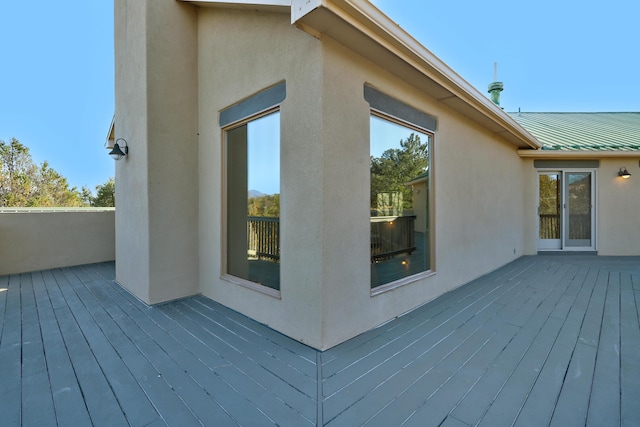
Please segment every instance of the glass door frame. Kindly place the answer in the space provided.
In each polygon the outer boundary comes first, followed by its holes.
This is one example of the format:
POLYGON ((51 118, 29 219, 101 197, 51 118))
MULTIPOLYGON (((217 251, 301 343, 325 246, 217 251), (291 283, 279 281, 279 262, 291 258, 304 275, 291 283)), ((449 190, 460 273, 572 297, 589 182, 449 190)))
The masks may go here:
POLYGON ((597 185, 597 169, 587 168, 552 168, 548 169, 537 169, 536 178, 536 239, 538 251, 597 251, 597 193, 596 189, 597 185), (591 232, 589 245, 581 246, 566 244, 569 239, 568 233, 569 211, 568 209, 569 199, 568 183, 567 176, 572 173, 591 173, 590 192, 591 201, 590 205, 591 211, 590 228, 591 232), (540 175, 559 174, 560 180, 560 239, 540 239, 540 175))

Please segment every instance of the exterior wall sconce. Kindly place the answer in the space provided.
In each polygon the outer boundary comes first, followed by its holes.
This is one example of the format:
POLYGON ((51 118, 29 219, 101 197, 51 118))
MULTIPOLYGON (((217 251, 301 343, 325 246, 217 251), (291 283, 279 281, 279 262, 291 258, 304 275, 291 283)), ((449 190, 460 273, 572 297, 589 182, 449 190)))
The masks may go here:
POLYGON ((122 138, 118 138, 115 142, 112 149, 109 154, 115 161, 120 160, 128 154, 128 146, 126 140, 122 138))
POLYGON ((627 167, 621 167, 619 170, 618 175, 623 178, 626 179, 627 179, 632 176, 631 175, 626 168, 627 167))

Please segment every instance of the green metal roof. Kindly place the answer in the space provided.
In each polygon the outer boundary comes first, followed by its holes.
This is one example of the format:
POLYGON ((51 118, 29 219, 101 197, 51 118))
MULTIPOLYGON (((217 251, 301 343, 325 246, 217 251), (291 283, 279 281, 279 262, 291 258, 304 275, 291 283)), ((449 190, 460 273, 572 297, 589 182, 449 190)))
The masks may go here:
POLYGON ((538 140, 543 146, 542 150, 579 151, 640 151, 640 112, 578 113, 520 113, 509 113, 514 119, 538 140))

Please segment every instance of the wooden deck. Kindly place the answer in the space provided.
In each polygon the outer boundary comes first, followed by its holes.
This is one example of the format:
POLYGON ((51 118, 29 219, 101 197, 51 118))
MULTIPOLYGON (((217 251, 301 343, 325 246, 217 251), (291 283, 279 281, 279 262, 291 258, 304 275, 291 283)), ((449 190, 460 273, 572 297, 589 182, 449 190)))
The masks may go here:
POLYGON ((148 308, 113 282, 114 264, 106 263, 0 277, 0 410, 2 426, 94 425, 173 426, 281 425, 376 426, 640 426, 640 257, 536 256, 521 258, 398 319, 321 354, 202 296, 148 308))

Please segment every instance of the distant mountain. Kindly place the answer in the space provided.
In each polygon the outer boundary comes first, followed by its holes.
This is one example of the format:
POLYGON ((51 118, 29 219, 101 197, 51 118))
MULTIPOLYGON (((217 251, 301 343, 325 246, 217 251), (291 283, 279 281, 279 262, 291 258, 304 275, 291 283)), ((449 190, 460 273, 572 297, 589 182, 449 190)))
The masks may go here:
POLYGON ((248 192, 248 196, 249 198, 253 198, 263 196, 264 196, 268 195, 257 190, 249 190, 248 192))

